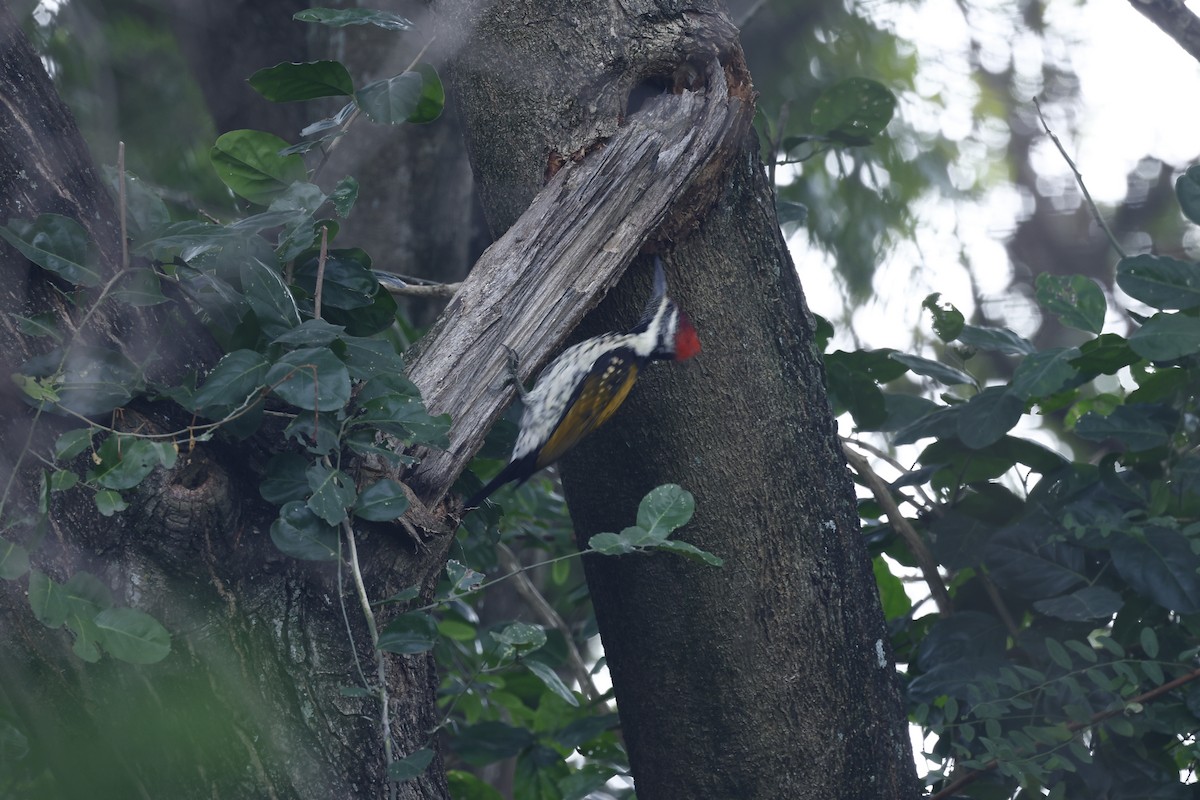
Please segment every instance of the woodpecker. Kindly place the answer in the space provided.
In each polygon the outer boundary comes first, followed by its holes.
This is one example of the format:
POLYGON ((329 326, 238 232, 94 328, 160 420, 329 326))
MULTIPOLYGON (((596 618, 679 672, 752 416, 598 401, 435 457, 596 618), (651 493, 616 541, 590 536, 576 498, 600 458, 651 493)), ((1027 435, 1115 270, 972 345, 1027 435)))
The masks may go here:
POLYGON ((510 366, 524 405, 519 432, 509 465, 464 503, 466 508, 477 507, 502 484, 515 481, 518 485, 558 459, 582 439, 610 418, 627 396, 645 364, 659 360, 687 360, 701 351, 699 337, 687 316, 667 295, 667 282, 661 261, 656 257, 653 293, 639 322, 625 333, 605 333, 569 347, 543 370, 531 390, 524 391, 512 365, 515 354, 510 351, 510 366))

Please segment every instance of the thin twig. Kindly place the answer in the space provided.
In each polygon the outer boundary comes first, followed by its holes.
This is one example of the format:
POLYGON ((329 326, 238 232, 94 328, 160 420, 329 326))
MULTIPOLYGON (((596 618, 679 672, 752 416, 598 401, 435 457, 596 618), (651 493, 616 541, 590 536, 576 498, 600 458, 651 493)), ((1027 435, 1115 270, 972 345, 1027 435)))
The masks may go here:
MULTIPOLYGON (((1133 704, 1145 703, 1195 680, 1200 677, 1200 668, 1195 670, 1133 698, 1122 702, 1121 706, 1093 714, 1087 722, 1072 722, 1065 725, 1068 732, 1075 733, 1090 728, 1107 719, 1122 713, 1133 704)), ((935 794, 925 800, 945 800, 957 793, 964 787, 974 782, 999 766, 1001 762, 997 759, 993 759, 980 769, 969 772, 935 794)))
POLYGON ((351 654, 363 688, 369 690, 370 685, 365 676, 354 642, 353 631, 345 601, 344 578, 343 572, 344 558, 341 551, 342 541, 339 537, 338 544, 337 574, 338 596, 339 604, 350 643, 351 654))
MULTIPOLYGON (((353 529, 348 519, 344 519, 341 526, 346 539, 350 558, 349 562, 358 597, 370 635, 372 649, 376 660, 378 684, 377 693, 381 707, 380 716, 386 767, 390 768, 393 761, 393 750, 390 729, 390 717, 385 665, 383 654, 378 647, 379 640, 375 617, 372 610, 361 572, 353 529)), ((395 783, 388 780, 389 798, 395 799, 395 783)))
POLYGON ((944 615, 952 614, 952 603, 938 569, 937 562, 916 530, 901 512, 887 485, 873 469, 865 458, 852 450, 843 443, 842 449, 847 461, 860 477, 884 511, 889 523, 902 537, 914 555, 940 613, 944 615))
POLYGON ((560 632, 563 636, 567 649, 568 662, 575 679, 590 702, 596 702, 602 694, 595 685, 575 643, 573 633, 570 628, 526 575, 519 560, 509 547, 503 543, 498 543, 497 548, 498 560, 503 567, 514 571, 515 587, 535 612, 544 622, 560 632))
POLYGON ((461 282, 449 283, 439 283, 419 285, 415 284, 402 284, 381 279, 380 284, 387 291, 394 296, 422 297, 427 298, 452 298, 461 286, 461 282))
POLYGON ((321 319, 321 311, 324 273, 327 261, 328 249, 328 227, 322 224, 321 231, 321 243, 319 257, 317 267, 315 291, 314 298, 314 318, 321 319))
MULTIPOLYGON (((327 147, 323 148, 321 161, 313 171, 312 179, 314 182, 328 162, 334 150, 352 125, 361 114, 361 108, 356 104, 354 110, 342 125, 338 134, 332 138, 327 147)), ((428 40, 404 72, 411 71, 416 65, 429 47, 436 39, 436 35, 428 40)))
POLYGON ((1043 127, 1072 171, 1090 209, 1093 215, 1106 234, 1113 248, 1121 258, 1125 258, 1126 254, 1101 214, 1087 189, 1080 172, 1057 136, 1049 127, 1036 96, 1033 101, 1043 127))
POLYGON ((121 246, 121 269, 128 269, 129 265, 127 226, 125 161, 125 145, 124 141, 119 141, 117 161, 119 221, 121 246))
MULTIPOLYGON (((851 444, 867 452, 888 464, 902 474, 906 474, 912 471, 887 452, 862 439, 842 437, 843 444, 851 444)), ((913 491, 920 496, 921 503, 926 511, 935 511, 937 506, 933 499, 918 485, 913 485, 913 491)), ((914 505, 918 505, 917 501, 910 497, 905 496, 906 501, 914 505)))
POLYGON ((1015 641, 1019 636, 1021 630, 1008 608, 995 584, 985 572, 980 572, 979 576, 986 592, 994 607, 1009 633, 1015 641))

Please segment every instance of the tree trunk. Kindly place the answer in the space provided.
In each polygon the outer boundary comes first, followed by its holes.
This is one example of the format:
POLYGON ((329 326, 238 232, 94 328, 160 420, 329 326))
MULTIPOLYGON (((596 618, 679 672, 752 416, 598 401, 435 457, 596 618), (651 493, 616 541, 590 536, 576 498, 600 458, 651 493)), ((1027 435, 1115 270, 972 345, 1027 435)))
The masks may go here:
MULTIPOLYGON (((692 316, 706 350, 689 369, 661 365, 649 371, 617 417, 564 462, 564 480, 581 544, 593 533, 632 525, 639 498, 658 483, 677 482, 697 495, 697 514, 682 537, 725 558, 725 567, 714 570, 670 557, 585 560, 640 798, 915 798, 917 787, 889 641, 855 514, 854 496, 824 392, 822 370, 801 288, 774 218, 773 198, 749 134, 719 177, 721 195, 692 230, 677 230, 668 257, 672 294, 692 316)), ((720 10, 710 4, 632 3, 542 3, 535 13, 520 3, 443 2, 441 6, 460 36, 452 75, 485 208, 493 230, 506 230, 530 202, 559 158, 580 157, 615 133, 643 90, 660 92, 704 74, 704 61, 718 54, 732 82, 743 73, 741 53, 720 10)), ((578 336, 626 326, 635 316, 645 293, 625 282, 587 319, 578 336)))
MULTIPOLYGON (((373 677, 374 653, 352 588, 331 566, 283 558, 266 533, 275 513, 253 491, 261 479, 259 444, 185 443, 175 469, 159 471, 127 496, 129 510, 102 518, 90 492, 79 489, 51 494, 47 524, 37 524, 42 466, 37 455, 48 452, 58 432, 79 423, 24 407, 6 377, 1 448, 5 494, 3 539, 28 548, 32 569, 63 585, 86 571, 111 592, 116 605, 149 612, 172 633, 171 653, 157 664, 138 666, 104 656, 89 664, 72 652, 72 636, 60 626, 48 629, 34 617, 26 591, 32 571, 0 583, 0 732, 7 750, 0 768, 0 791, 15 797, 265 797, 280 798, 383 797, 386 789, 379 705, 375 698, 342 692, 363 682, 354 654, 373 677)), ((28 219, 50 211, 80 220, 99 246, 104 279, 118 274, 122 262, 117 211, 89 161, 74 124, 8 10, 0 7, 0 220, 28 219)), ((161 365, 164 377, 209 364, 215 349, 179 303, 132 311, 116 303, 100 307, 70 342, 119 347, 138 364, 161 365)), ((8 244, 0 244, 0 266, 8 280, 1 294, 6 375, 47 345, 24 335, 9 314, 51 313, 64 329, 81 323, 91 297, 60 292, 8 244)), ((447 537, 420 551, 393 528, 361 531, 358 547, 369 596, 379 599, 415 583, 430 593, 444 563, 447 537)), ((437 680, 432 656, 386 657, 386 678, 397 758, 427 744, 438 720, 433 698, 437 680)), ((127 410, 117 421, 142 430, 170 430, 181 426, 161 404, 144 403, 127 410)), ((439 762, 424 775, 399 787, 399 798, 445 798, 448 792, 439 762)), ((72 466, 82 472, 89 453, 72 466)))

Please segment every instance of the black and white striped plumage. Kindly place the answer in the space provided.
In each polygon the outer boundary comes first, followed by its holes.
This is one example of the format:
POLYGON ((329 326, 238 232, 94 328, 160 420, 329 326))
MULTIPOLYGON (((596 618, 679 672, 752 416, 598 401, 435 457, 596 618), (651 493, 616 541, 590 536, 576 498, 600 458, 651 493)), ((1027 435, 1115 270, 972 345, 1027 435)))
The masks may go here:
POLYGON ((684 360, 701 351, 698 336, 686 315, 666 294, 666 279, 661 262, 657 258, 653 294, 641 319, 628 332, 602 334, 569 347, 543 370, 532 389, 525 394, 520 429, 510 463, 482 489, 466 501, 466 508, 476 507, 501 485, 512 481, 523 482, 539 470, 553 463, 589 433, 605 422, 623 402, 644 366, 654 360, 684 360))

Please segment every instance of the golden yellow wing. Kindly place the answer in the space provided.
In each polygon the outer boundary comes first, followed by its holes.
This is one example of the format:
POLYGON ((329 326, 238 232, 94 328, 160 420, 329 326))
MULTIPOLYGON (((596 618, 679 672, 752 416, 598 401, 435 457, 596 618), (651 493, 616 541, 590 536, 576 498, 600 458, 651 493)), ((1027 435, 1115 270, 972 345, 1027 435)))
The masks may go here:
POLYGON ((538 454, 536 464, 539 469, 554 462, 574 446, 589 433, 604 423, 624 401, 636 380, 638 372, 637 362, 621 354, 612 354, 602 362, 585 378, 577 395, 568 406, 562 418, 538 454))

